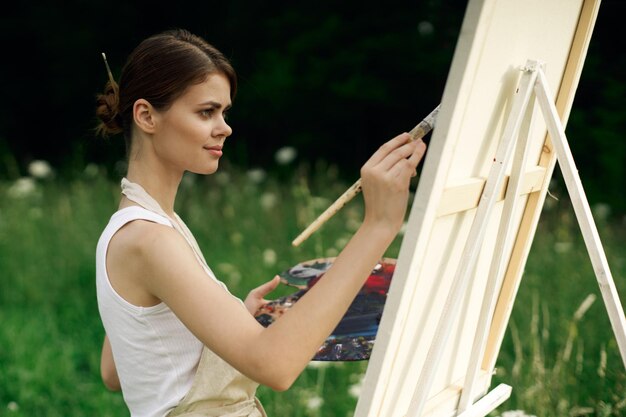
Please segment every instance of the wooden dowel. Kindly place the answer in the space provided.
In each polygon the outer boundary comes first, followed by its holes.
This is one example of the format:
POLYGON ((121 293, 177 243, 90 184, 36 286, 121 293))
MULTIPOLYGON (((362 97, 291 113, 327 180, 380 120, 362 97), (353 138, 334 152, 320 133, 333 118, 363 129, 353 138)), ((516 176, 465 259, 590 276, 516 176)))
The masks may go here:
MULTIPOLYGON (((296 238, 292 241, 292 245, 296 247, 309 237, 341 209, 344 205, 355 197, 362 189, 360 178, 350 187, 296 238)), ((434 127, 435 121, 440 108, 439 104, 434 110, 409 132, 410 137, 410 141, 421 139, 429 133, 434 127)))

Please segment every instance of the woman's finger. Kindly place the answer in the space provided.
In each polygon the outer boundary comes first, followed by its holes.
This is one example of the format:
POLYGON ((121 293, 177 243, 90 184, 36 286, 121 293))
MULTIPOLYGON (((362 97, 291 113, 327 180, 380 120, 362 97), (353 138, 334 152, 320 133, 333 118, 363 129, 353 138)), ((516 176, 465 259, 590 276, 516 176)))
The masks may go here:
POLYGON ((391 152, 383 159, 376 165, 376 168, 386 171, 392 169, 400 160, 407 159, 413 155, 418 145, 416 142, 410 142, 405 144, 391 152))
POLYGON ((267 282, 252 290, 250 293, 256 297, 260 299, 264 298, 268 294, 274 290, 280 284, 280 278, 277 274, 273 279, 267 282))
POLYGON ((365 165, 377 165, 381 161, 388 155, 396 149, 400 147, 410 141, 410 135, 407 133, 402 133, 384 144, 372 155, 365 165))
POLYGON ((416 175, 416 168, 422 158, 424 154, 426 149, 426 145, 420 140, 415 142, 415 146, 412 153, 407 157, 396 161, 394 165, 388 170, 392 176, 401 176, 406 174, 408 179, 416 175))

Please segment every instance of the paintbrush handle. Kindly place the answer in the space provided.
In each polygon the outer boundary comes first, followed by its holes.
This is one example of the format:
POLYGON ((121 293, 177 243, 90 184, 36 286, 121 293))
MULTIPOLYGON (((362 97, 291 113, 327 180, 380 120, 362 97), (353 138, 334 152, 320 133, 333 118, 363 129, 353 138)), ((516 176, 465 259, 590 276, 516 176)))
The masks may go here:
MULTIPOLYGON (((341 209, 344 205, 355 197, 362 190, 361 182, 360 178, 347 190, 313 222, 295 239, 292 241, 292 245, 296 247, 309 237, 341 209)), ((410 141, 421 139, 433 129, 440 106, 437 106, 431 113, 409 132, 410 137, 410 141)))

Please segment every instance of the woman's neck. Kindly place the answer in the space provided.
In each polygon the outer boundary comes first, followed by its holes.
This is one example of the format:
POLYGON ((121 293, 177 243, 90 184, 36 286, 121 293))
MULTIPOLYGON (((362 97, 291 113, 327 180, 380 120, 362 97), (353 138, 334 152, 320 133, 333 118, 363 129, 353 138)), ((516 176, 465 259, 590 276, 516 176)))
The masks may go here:
POLYGON ((170 216, 174 216, 174 205, 177 192, 183 173, 176 173, 163 169, 157 169, 144 161, 137 160, 130 161, 126 178, 130 181, 138 184, 145 189, 148 194, 157 201, 161 208, 170 216))

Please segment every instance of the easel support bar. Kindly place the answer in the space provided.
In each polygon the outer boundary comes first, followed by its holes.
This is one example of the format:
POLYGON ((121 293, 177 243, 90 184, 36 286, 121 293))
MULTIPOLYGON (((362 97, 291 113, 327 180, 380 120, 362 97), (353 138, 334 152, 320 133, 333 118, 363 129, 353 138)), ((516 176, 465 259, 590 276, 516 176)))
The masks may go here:
POLYGON ((407 413, 408 417, 417 417, 421 415, 429 393, 432 387, 433 381, 454 322, 458 316, 462 298, 477 260, 495 201, 497 192, 504 178, 506 167, 510 161, 516 138, 523 120, 524 110, 527 106, 533 93, 533 88, 537 75, 536 71, 529 68, 524 73, 512 105, 511 114, 506 126, 480 200, 458 267, 440 317, 414 392, 407 413))
MULTIPOLYGON (((506 269, 507 256, 512 245, 513 232, 515 213, 520 202, 519 194, 522 184, 523 174, 528 158, 529 134, 531 130, 535 98, 533 97, 522 110, 524 117, 517 142, 517 147, 512 166, 510 180, 507 189, 492 261, 484 293, 483 303, 480 312, 463 390, 458 407, 458 411, 461 415, 471 404, 475 396, 475 385, 485 351, 489 330, 495 309, 497 293, 497 286, 506 269)), ((524 69, 533 71, 540 64, 530 60, 524 69)))
POLYGON ((475 403, 466 411, 458 415, 458 417, 482 417, 486 416, 510 397, 512 389, 511 386, 504 384, 500 384, 494 389, 475 403))

